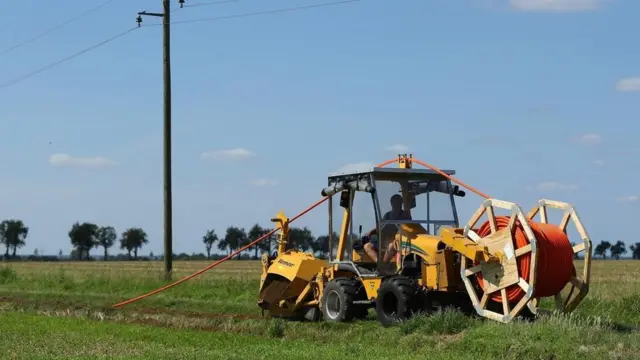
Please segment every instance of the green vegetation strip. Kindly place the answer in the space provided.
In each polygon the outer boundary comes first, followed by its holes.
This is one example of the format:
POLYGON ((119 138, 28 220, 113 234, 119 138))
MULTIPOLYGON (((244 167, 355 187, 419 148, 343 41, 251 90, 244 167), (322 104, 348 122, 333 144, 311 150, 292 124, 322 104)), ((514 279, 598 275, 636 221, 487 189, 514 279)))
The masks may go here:
POLYGON ((596 359, 627 359, 640 357, 640 333, 618 332, 611 325, 594 319, 559 317, 541 319, 535 323, 514 323, 506 325, 469 318, 456 312, 447 311, 427 317, 417 317, 395 328, 385 329, 370 321, 339 325, 294 323, 279 320, 265 321, 243 320, 210 320, 156 316, 132 316, 104 315, 99 312, 52 310, 27 311, 3 309, 0 343, 6 358, 119 358, 144 359, 160 356, 164 358, 252 358, 315 359, 319 357, 333 359, 364 356, 379 359, 401 358, 406 359, 455 359, 466 358, 472 354, 474 359, 596 359))
POLYGON ((636 276, 640 262, 619 261, 596 263, 594 267, 594 281, 589 295, 572 316, 541 317, 536 322, 502 324, 449 311, 418 317, 392 328, 381 328, 372 312, 369 320, 346 324, 304 323, 252 318, 260 313, 257 307, 258 273, 240 274, 231 270, 254 267, 241 261, 228 263, 226 271, 213 272, 160 294, 120 309, 110 308, 112 304, 166 284, 157 272, 131 271, 137 264, 120 268, 98 263, 88 272, 83 267, 49 270, 46 264, 0 266, 0 345, 3 349, 3 358, 113 358, 142 359, 161 356, 165 358, 226 358, 341 359, 357 357, 419 359, 627 359, 640 358, 640 282, 636 276), (232 318, 219 314, 237 314, 246 315, 232 318))

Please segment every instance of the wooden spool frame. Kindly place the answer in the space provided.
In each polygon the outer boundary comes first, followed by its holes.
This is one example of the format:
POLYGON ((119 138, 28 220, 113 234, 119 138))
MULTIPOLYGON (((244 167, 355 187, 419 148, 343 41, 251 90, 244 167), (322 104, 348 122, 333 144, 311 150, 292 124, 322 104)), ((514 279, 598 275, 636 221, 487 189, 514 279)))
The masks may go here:
MULTIPOLYGON (((545 199, 540 199, 533 207, 527 216, 530 220, 534 220, 534 217, 539 214, 541 219, 537 222, 548 224, 548 219, 547 208, 551 208, 564 211, 563 216, 558 227, 566 234, 569 220, 573 220, 582 242, 573 246, 573 253, 576 254, 585 251, 583 273, 582 278, 578 277, 571 277, 570 281, 571 287, 566 298, 563 299, 561 292, 555 295, 555 300, 556 310, 565 313, 573 311, 586 295, 589 290, 592 250, 592 242, 577 213, 573 205, 563 202, 545 199), (575 289, 578 289, 578 293, 574 294, 575 289)), ((527 305, 534 314, 539 312, 538 303, 540 298, 535 298, 527 305)))
POLYGON ((516 271, 517 277, 514 281, 509 281, 505 284, 499 284, 508 275, 506 271, 501 274, 494 275, 498 281, 497 285, 490 286, 485 275, 489 264, 483 263, 468 267, 466 257, 461 257, 461 276, 476 312, 481 316, 504 323, 509 322, 519 314, 532 298, 536 277, 536 267, 538 259, 537 248, 537 241, 522 209, 515 203, 494 199, 486 199, 481 206, 473 215, 464 228, 464 236, 478 244, 492 246, 510 246, 511 252, 505 247, 506 257, 498 267, 514 266, 516 259, 520 256, 530 253, 531 259, 529 279, 522 279, 516 271), (529 242, 526 246, 516 250, 512 230, 517 219, 520 223, 529 242), (491 234, 482 239, 472 229, 486 212, 491 229, 491 234), (512 307, 507 298, 506 288, 514 284, 518 285, 526 294, 512 307), (511 212, 507 228, 498 231, 494 208, 502 208, 511 212), (500 290, 502 301, 502 313, 495 312, 487 308, 489 295, 500 290), (482 298, 478 299, 475 287, 469 278, 479 272, 483 273, 484 288, 482 298))

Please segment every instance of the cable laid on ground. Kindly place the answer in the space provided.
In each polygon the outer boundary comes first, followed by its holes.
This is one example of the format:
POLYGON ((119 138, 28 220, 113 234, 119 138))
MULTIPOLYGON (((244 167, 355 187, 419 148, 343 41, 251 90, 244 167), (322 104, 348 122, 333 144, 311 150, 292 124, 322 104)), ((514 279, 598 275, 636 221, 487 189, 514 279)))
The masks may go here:
MULTIPOLYGON (((278 230, 274 229, 224 258, 217 261, 200 270, 177 281, 143 295, 112 305, 114 307, 120 307, 143 299, 166 290, 180 284, 197 276, 232 258, 236 255, 246 250, 275 233, 278 230)), ((290 220, 291 223, 322 203, 327 200, 327 198, 323 198, 310 206, 290 220)))

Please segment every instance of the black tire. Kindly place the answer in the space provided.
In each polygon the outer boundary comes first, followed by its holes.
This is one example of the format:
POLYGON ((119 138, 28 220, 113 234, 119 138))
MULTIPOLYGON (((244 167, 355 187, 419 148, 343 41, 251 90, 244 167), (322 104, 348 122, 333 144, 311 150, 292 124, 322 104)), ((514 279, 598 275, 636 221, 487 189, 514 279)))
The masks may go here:
POLYGON ((356 280, 348 278, 338 278, 328 282, 324 289, 321 304, 322 315, 325 322, 348 322, 354 319, 355 316, 359 314, 360 307, 352 302, 357 299, 359 283, 356 280))
POLYGON ((378 291, 378 296, 376 300, 376 311, 378 319, 383 326, 390 326, 404 320, 408 319, 415 313, 418 308, 419 297, 418 286, 414 280, 403 277, 393 277, 384 281, 378 291))

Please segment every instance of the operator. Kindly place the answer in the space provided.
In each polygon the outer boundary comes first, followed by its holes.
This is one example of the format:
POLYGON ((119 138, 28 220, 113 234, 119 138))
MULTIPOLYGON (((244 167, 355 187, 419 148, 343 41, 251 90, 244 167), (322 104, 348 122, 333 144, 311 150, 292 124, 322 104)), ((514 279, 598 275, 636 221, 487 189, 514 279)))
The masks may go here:
MULTIPOLYGON (((409 213, 403 210, 403 200, 402 196, 398 194, 394 194, 390 199, 391 207, 392 209, 384 214, 382 220, 411 220, 411 217, 409 213)), ((376 262, 378 261, 377 250, 377 242, 369 241, 364 246, 364 250, 371 259, 376 262)), ((394 236, 397 231, 397 227, 392 224, 388 224, 382 227, 382 236, 389 238, 394 236)), ((388 262, 395 256, 396 252, 394 243, 393 241, 388 244, 388 249, 383 259, 383 262, 388 262)), ((364 235, 369 237, 377 233, 377 229, 374 228, 364 235)))

